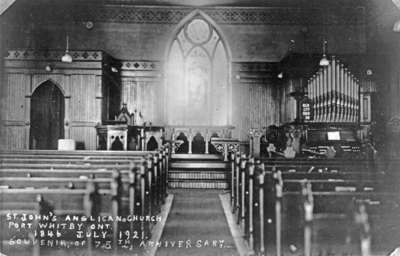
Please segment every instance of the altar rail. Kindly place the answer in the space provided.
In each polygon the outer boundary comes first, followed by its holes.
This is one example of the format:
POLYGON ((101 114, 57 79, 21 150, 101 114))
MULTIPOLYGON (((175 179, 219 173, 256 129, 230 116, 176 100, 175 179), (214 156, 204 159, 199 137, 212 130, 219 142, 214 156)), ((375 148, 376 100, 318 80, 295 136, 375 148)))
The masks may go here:
MULTIPOLYGON (((172 153, 176 153, 178 152, 191 154, 194 153, 203 153, 207 154, 212 153, 210 149, 211 142, 211 138, 218 138, 231 139, 232 137, 233 126, 165 126, 165 137, 171 140, 172 144, 172 153)), ((214 150, 219 151, 218 147, 214 146, 214 150)), ((223 154, 223 151, 219 152, 223 154)))

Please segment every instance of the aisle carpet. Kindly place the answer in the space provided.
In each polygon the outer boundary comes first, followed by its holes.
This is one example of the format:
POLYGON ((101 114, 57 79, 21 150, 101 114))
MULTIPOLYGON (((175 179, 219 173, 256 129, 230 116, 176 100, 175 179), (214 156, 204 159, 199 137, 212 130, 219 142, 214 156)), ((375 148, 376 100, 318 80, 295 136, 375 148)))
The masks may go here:
POLYGON ((205 190, 174 190, 169 193, 174 193, 174 201, 160 240, 161 246, 157 251, 156 256, 203 255, 228 256, 238 255, 236 248, 227 223, 219 197, 220 190, 209 191, 205 190))

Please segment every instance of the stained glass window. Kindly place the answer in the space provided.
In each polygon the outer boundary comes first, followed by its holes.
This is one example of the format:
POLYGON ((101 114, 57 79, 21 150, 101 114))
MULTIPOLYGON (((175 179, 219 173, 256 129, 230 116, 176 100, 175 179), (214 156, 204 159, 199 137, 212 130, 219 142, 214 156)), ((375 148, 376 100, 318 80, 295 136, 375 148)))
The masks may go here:
POLYGON ((172 43, 168 57, 167 64, 167 113, 169 125, 228 125, 228 97, 229 93, 228 84, 228 76, 229 64, 224 44, 220 36, 213 26, 205 19, 200 16, 196 16, 186 23, 178 32, 172 43))

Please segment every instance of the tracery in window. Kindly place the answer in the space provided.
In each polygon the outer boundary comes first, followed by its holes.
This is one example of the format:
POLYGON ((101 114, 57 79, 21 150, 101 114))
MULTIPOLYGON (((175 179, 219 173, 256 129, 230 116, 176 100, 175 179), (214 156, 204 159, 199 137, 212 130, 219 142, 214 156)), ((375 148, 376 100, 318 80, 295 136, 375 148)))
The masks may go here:
POLYGON ((168 56, 167 63, 167 81, 166 85, 167 95, 167 117, 169 125, 228 125, 228 98, 229 92, 228 87, 229 67, 225 45, 215 28, 205 19, 199 15, 191 19, 180 29, 172 43, 168 56))

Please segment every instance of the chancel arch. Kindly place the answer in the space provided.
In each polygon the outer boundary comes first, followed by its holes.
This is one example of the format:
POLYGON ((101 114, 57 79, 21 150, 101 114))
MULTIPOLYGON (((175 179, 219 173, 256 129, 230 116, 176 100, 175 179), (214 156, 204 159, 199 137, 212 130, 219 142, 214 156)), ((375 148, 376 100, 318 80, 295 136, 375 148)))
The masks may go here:
POLYGON ((208 16, 199 11, 196 11, 191 14, 179 24, 168 48, 166 59, 166 86, 165 91, 166 113, 166 123, 169 125, 198 125, 217 126, 229 124, 231 90, 229 78, 230 64, 228 47, 221 33, 208 16))
POLYGON ((58 139, 64 138, 64 127, 65 105, 63 92, 61 90, 53 81, 47 80, 37 87, 32 94, 31 99, 30 124, 30 141, 29 139, 30 149, 57 149, 58 139))

